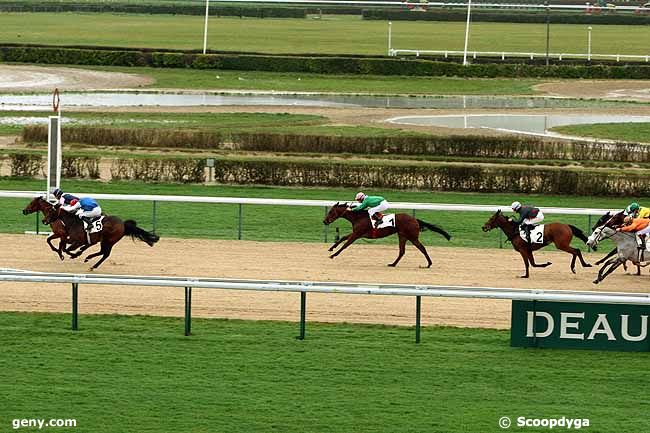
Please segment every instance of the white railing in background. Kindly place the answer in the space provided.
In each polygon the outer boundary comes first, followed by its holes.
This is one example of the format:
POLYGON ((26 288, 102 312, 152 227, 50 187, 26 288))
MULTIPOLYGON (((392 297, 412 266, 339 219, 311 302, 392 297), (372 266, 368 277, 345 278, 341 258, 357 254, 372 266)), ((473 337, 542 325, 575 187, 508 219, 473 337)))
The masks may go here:
POLYGON ((416 296, 416 342, 420 342, 421 297, 444 297, 534 301, 605 303, 616 303, 650 305, 650 294, 526 289, 482 287, 423 285, 411 285, 366 283, 270 280, 228 279, 193 277, 140 276, 128 275, 50 273, 10 269, 0 269, 0 282, 49 283, 66 283, 72 285, 72 330, 78 329, 78 284, 171 287, 185 287, 185 335, 191 334, 191 297, 193 288, 260 291, 297 292, 301 293, 300 330, 299 339, 305 338, 306 308, 306 293, 317 293, 408 296, 416 296))
MULTIPOLYGON (((82 197, 91 196, 96 199, 107 200, 134 201, 199 203, 226 204, 257 205, 292 206, 331 207, 337 200, 312 200, 224 197, 182 196, 153 195, 107 194, 82 192, 70 192, 71 194, 82 197)), ((511 211, 510 205, 478 205, 396 202, 390 201, 392 209, 424 210, 435 211, 492 212, 497 210, 506 211, 511 211)), ((602 215, 609 211, 621 211, 609 209, 547 207, 543 207, 544 214, 591 215, 602 215)), ((43 192, 13 191, 0 191, 0 198, 30 198, 46 194, 43 192)), ((338 202, 345 203, 344 199, 338 202)))
MULTIPOLYGON (((552 59, 557 59, 560 61, 571 58, 586 59, 594 59, 598 58, 614 60, 618 62, 625 59, 645 61, 650 63, 650 55, 603 54, 555 53, 549 53, 548 57, 552 59)), ((506 57, 527 58, 532 60, 536 58, 542 59, 546 58, 546 53, 530 52, 485 51, 468 51, 468 55, 475 59, 478 57, 499 57, 504 61, 506 57)), ((442 55, 446 58, 453 56, 461 56, 465 53, 463 51, 443 50, 427 50, 395 49, 393 48, 389 50, 389 56, 408 55, 414 55, 417 57, 421 55, 442 55)))

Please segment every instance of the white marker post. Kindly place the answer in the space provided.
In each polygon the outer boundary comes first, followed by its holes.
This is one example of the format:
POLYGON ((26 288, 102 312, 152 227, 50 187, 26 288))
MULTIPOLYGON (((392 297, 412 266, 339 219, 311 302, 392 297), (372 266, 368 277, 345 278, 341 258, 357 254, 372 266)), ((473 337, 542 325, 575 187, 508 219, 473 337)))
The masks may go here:
POLYGON ((467 58, 468 43, 469 37, 470 26, 471 8, 471 0, 468 0, 467 9, 466 31, 465 34, 464 50, 463 61, 463 65, 468 65, 467 58))
POLYGON ((47 198, 49 201, 51 193, 56 189, 60 187, 62 159, 61 142, 61 123, 60 100, 58 87, 53 94, 53 109, 56 115, 48 117, 48 150, 47 183, 47 198))
POLYGON ((206 0, 205 18, 204 27, 204 34, 203 49, 203 53, 205 56, 207 49, 207 40, 208 26, 209 6, 209 0, 206 0))

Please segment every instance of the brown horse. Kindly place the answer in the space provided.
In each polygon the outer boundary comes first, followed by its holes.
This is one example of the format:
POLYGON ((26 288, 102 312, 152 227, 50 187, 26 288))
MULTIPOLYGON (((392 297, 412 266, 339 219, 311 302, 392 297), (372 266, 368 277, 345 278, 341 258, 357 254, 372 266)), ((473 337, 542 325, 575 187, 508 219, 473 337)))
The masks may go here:
POLYGON ((389 227, 374 229, 367 212, 354 212, 350 210, 347 203, 341 204, 337 202, 329 211, 323 223, 329 225, 337 219, 342 217, 352 223, 352 233, 342 237, 333 244, 327 251, 333 251, 341 242, 345 241, 345 244, 336 252, 330 256, 331 260, 335 257, 355 241, 360 238, 365 238, 374 239, 383 238, 397 233, 399 238, 399 254, 395 261, 387 266, 395 267, 404 255, 406 242, 408 240, 424 255, 428 263, 427 268, 431 267, 432 262, 425 248, 419 240, 419 233, 428 229, 438 233, 450 240, 451 236, 438 226, 430 224, 404 213, 396 214, 395 219, 395 227, 389 227))
MULTIPOLYGON (((63 251, 70 256, 72 256, 71 250, 65 248, 68 236, 67 231, 61 220, 57 220, 50 224, 53 234, 47 238, 47 242, 51 249, 58 254, 60 259, 64 260, 63 251), (59 246, 57 249, 51 242, 56 239, 60 239, 59 246)), ((22 212, 24 216, 39 211, 44 214, 43 224, 48 213, 54 206, 54 205, 45 200, 42 196, 40 196, 33 199, 22 212)))
POLYGON ((49 210, 44 221, 46 223, 51 224, 59 220, 63 222, 68 234, 68 239, 72 244, 71 249, 81 247, 78 252, 71 255, 71 258, 75 258, 82 254, 85 250, 96 243, 100 243, 101 248, 99 252, 91 254, 85 258, 84 262, 88 262, 91 259, 98 256, 102 256, 91 268, 91 270, 97 269, 109 256, 114 245, 127 235, 134 239, 136 238, 152 246, 160 239, 156 234, 146 231, 138 227, 135 221, 129 220, 123 222, 120 218, 113 216, 105 216, 101 223, 102 227, 99 232, 93 233, 88 236, 82 221, 74 215, 62 210, 60 205, 49 210))
POLYGON ((521 278, 529 278, 529 263, 534 267, 546 267, 552 264, 549 262, 542 264, 536 264, 533 255, 533 251, 538 250, 552 243, 559 249, 567 252, 573 255, 571 263, 571 271, 575 274, 575 266, 576 258, 579 258, 580 262, 583 267, 592 267, 583 258, 580 250, 571 247, 570 244, 574 235, 584 242, 588 240, 584 233, 575 226, 559 223, 554 223, 546 224, 544 228, 544 243, 529 245, 519 234, 517 226, 512 220, 508 219, 498 210, 482 227, 483 231, 487 232, 497 227, 501 229, 507 237, 516 251, 520 253, 524 261, 526 272, 521 278))

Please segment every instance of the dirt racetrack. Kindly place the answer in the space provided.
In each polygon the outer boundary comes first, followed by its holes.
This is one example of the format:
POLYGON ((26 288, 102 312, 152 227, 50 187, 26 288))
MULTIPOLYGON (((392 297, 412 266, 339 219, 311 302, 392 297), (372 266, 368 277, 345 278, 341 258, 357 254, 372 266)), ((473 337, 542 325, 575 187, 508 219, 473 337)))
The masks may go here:
MULTIPOLYGON (((237 278, 423 284, 436 284, 553 289, 645 292, 650 281, 646 270, 640 278, 618 271, 598 287, 592 284, 596 268, 580 269, 575 276, 569 270, 570 256, 564 253, 544 252, 537 254, 540 260, 550 260, 555 264, 545 269, 534 269, 530 280, 519 279, 523 266, 519 255, 508 249, 428 248, 435 265, 430 269, 419 269, 425 260, 411 246, 398 268, 385 267, 396 255, 396 247, 366 244, 352 246, 333 261, 329 259, 326 244, 234 241, 163 239, 153 248, 125 239, 114 248, 113 255, 99 269, 100 273, 148 275, 201 276, 237 278)), ((307 299, 308 321, 371 323, 413 325, 415 300, 409 297, 318 294, 310 294, 307 299)), ((290 293, 208 290, 195 289, 193 295, 193 315, 197 317, 285 320, 298 320, 299 295, 290 293)), ((158 288, 80 285, 80 313, 108 313, 183 316, 183 290, 179 288, 158 288)), ((511 302, 494 300, 423 298, 422 320, 424 325, 437 324, 473 327, 508 328, 511 302)), ((0 267, 40 271, 87 273, 90 266, 78 260, 61 262, 46 245, 44 237, 29 235, 0 235, 0 267)), ((70 312, 70 285, 12 283, 0 283, 0 309, 6 311, 70 312)), ((589 254, 587 260, 593 262, 602 254, 589 254)))

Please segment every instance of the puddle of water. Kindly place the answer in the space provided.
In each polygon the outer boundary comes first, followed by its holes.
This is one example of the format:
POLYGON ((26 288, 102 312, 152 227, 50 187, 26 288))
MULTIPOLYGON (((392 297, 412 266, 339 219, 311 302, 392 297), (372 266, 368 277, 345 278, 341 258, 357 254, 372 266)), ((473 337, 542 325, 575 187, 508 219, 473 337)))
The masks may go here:
POLYGON ((446 127, 459 129, 474 128, 484 128, 530 134, 551 135, 549 129, 559 126, 582 124, 607 123, 641 123, 650 122, 650 116, 599 115, 525 115, 492 114, 488 115, 454 115, 432 116, 405 116, 388 119, 388 122, 399 124, 446 127))
MULTIPOLYGON (((61 98, 63 107, 117 107, 140 106, 211 106, 234 105, 260 105, 338 107, 403 108, 436 108, 441 109, 504 108, 568 108, 629 106, 629 104, 618 102, 590 101, 555 98, 473 96, 423 97, 393 96, 331 95, 284 95, 250 94, 244 95, 212 94, 124 93, 114 92, 112 93, 65 93, 61 98)), ((0 94, 0 110, 50 110, 52 101, 50 94, 34 94, 24 95, 0 94)))

